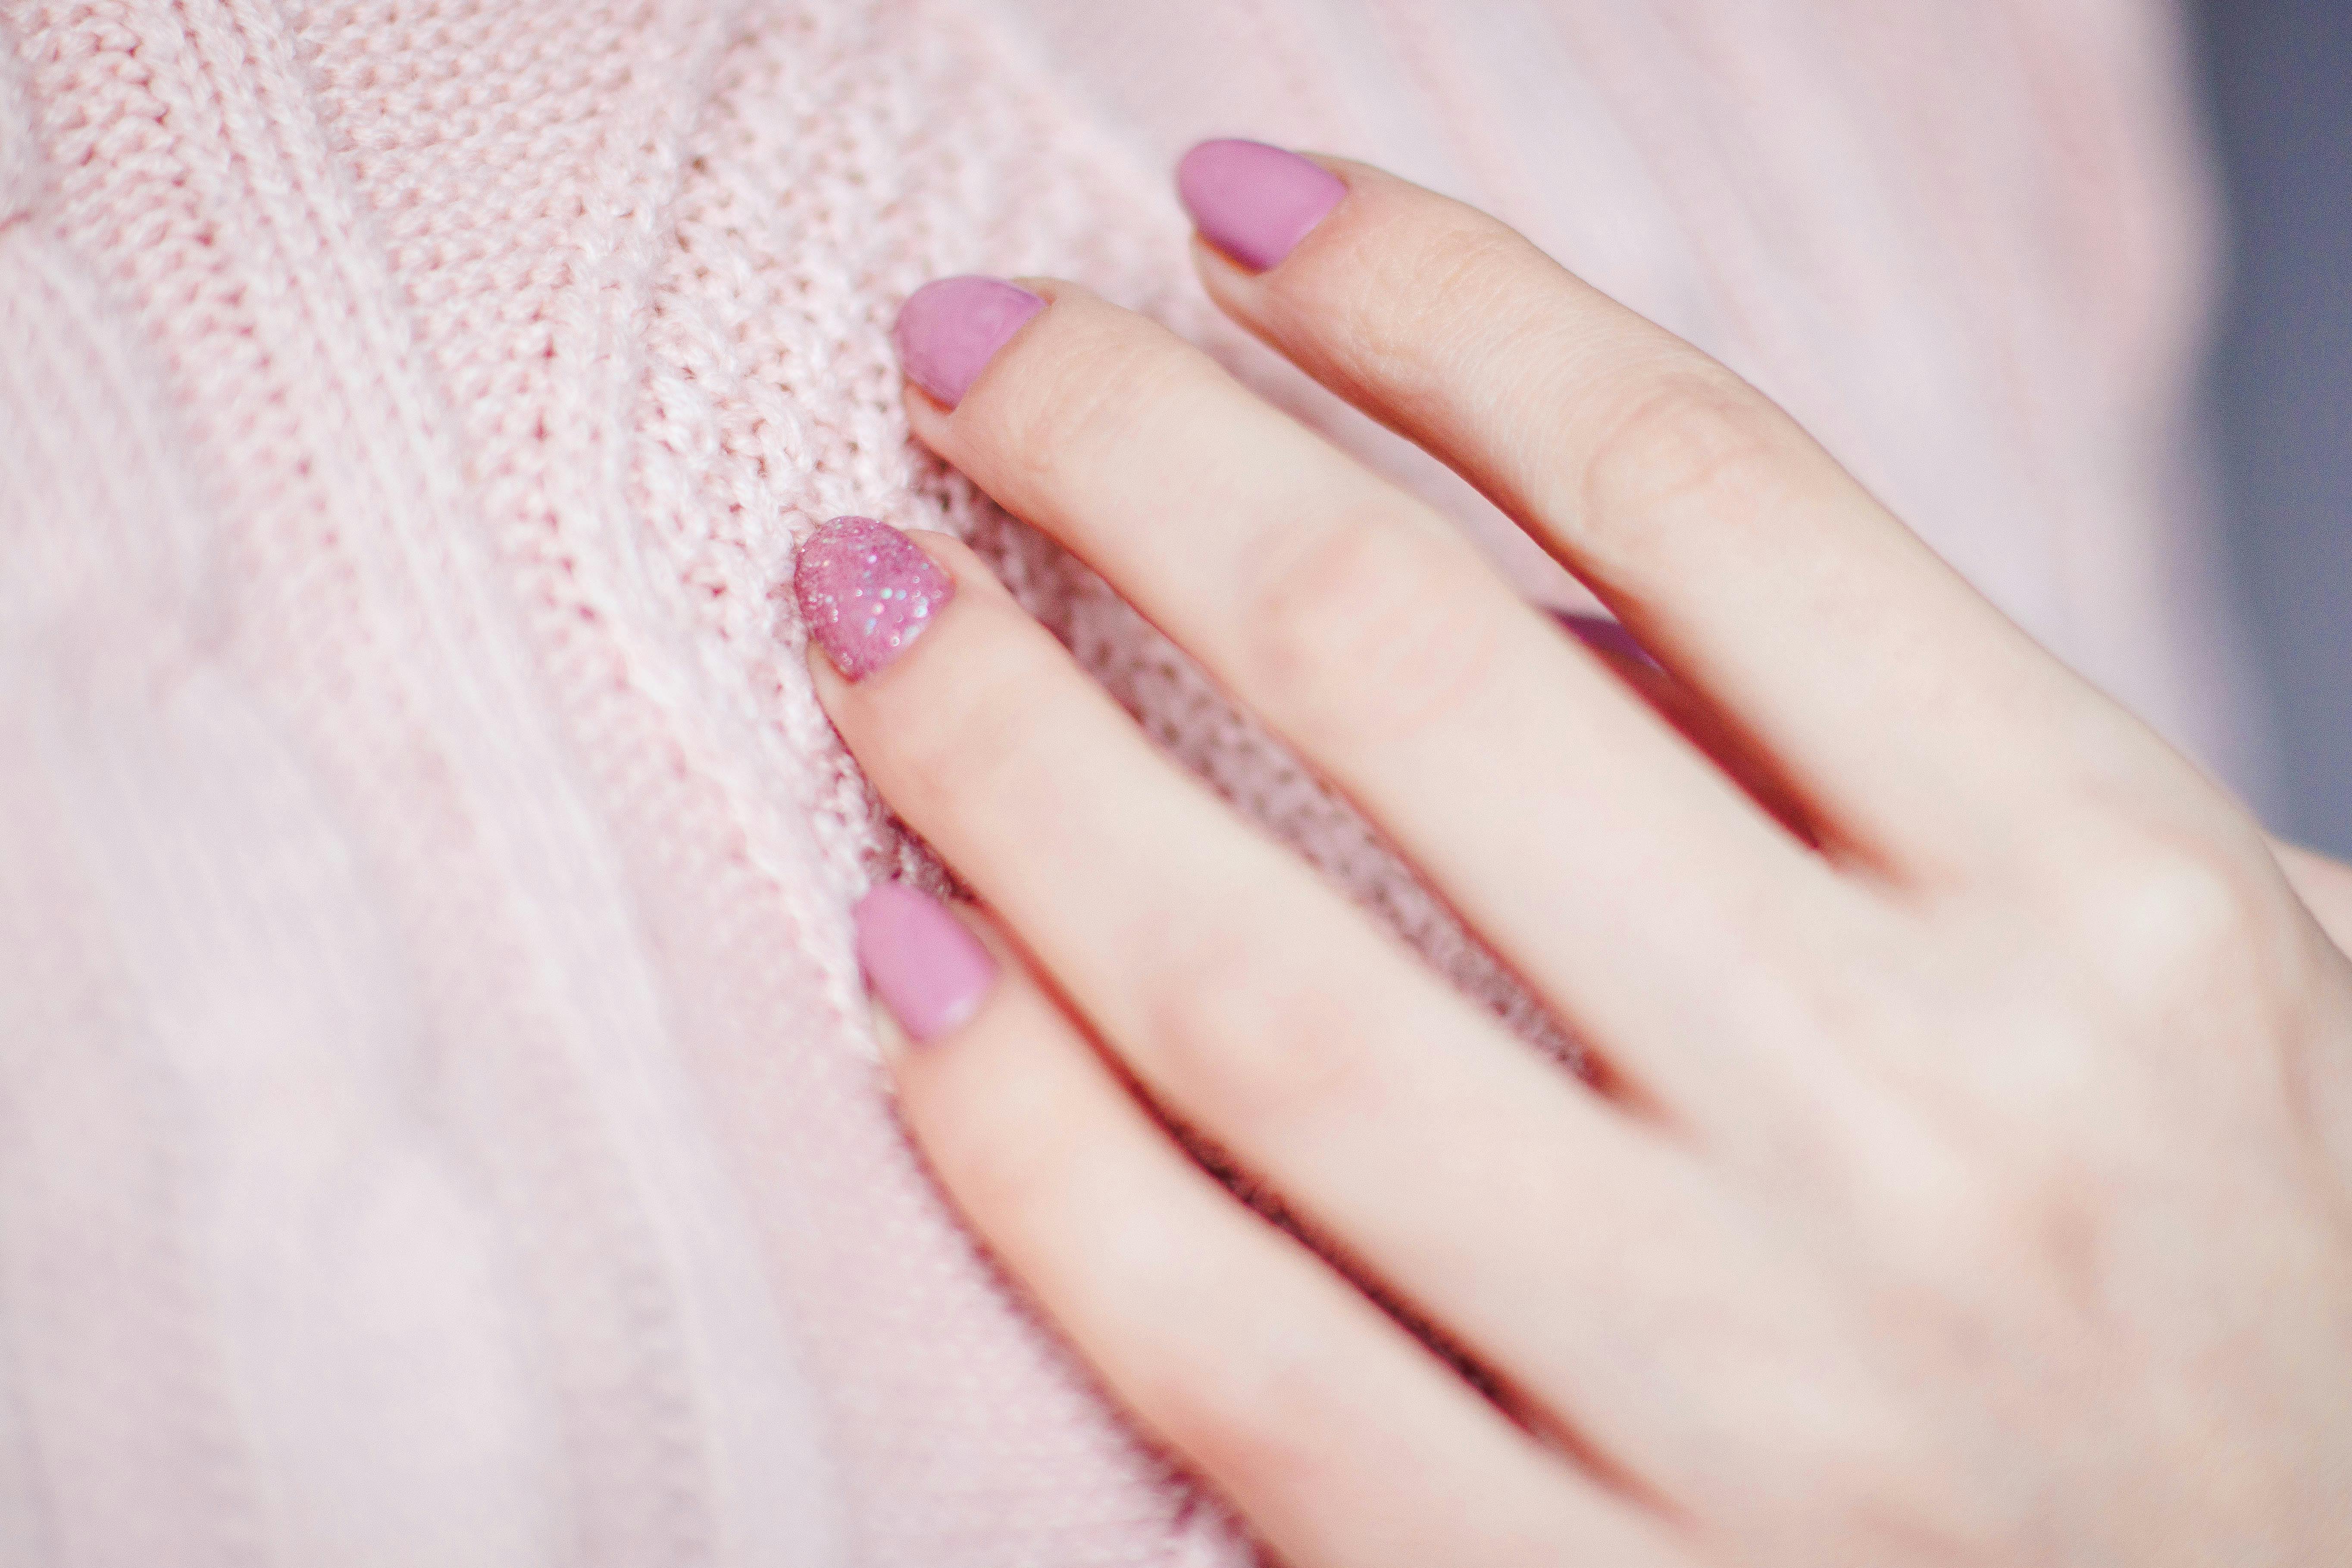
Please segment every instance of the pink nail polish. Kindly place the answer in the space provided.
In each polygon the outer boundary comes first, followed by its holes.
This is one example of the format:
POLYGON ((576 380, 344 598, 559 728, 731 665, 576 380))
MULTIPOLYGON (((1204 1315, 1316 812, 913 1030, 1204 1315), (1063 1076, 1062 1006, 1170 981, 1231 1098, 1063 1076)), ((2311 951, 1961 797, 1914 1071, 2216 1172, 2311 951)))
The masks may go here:
POLYGON ((852 681, 862 679, 895 661, 954 595, 953 582, 901 532, 873 519, 851 516, 832 519, 801 545, 793 574, 793 588, 804 625, 839 672, 852 681))
POLYGON ((1047 304, 1042 298, 1000 279, 980 276, 961 276, 935 280, 921 287, 904 302, 893 329, 893 338, 904 374, 950 408, 958 404, 992 358, 1015 332, 1047 304))
POLYGON ((1621 623, 1608 617, 1554 608, 1552 614, 1564 628, 1596 653, 1617 656, 1643 664, 1654 666, 1656 661, 1621 623))
POLYGON ((902 882, 875 886, 856 905, 853 914, 857 958, 871 987, 906 1034, 916 1042, 929 1041, 961 1026, 975 1014, 995 982, 996 963, 966 927, 935 899, 902 882))
POLYGON ((1180 198, 1202 236, 1233 259, 1254 271, 1264 271, 1280 263, 1347 194, 1346 184, 1324 168, 1286 150, 1244 140, 1213 140, 1195 145, 1180 162, 1177 177, 1180 198))

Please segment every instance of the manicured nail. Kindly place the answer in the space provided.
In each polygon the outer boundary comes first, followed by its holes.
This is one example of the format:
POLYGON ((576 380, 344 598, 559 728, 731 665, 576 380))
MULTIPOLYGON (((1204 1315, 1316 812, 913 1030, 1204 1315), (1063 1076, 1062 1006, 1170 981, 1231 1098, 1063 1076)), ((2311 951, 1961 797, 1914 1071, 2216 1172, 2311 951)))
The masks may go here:
POLYGON ((875 886, 853 910, 857 958, 872 989, 905 1033, 916 1042, 929 1041, 961 1025, 976 1012, 994 983, 997 966, 984 947, 940 902, 904 882, 875 886))
POLYGON ((1256 272, 1279 264, 1348 193, 1344 183, 1323 167, 1284 149, 1244 140, 1214 140, 1194 146, 1180 162, 1177 177, 1180 198, 1202 236, 1236 262, 1256 272))
POLYGON ((1046 306, 1044 299, 1003 279, 982 276, 960 276, 928 282, 905 300, 893 329, 893 338, 904 374, 950 408, 958 404, 992 358, 1024 324, 1046 306))
POLYGON ((824 522, 801 547, 793 573, 793 588, 804 625, 838 671, 850 680, 860 680, 890 664, 915 640, 954 595, 953 582, 899 531, 869 518, 848 516, 824 522))
POLYGON ((1556 609, 1552 613, 1564 627, 1595 653, 1618 656, 1640 663, 1654 666, 1656 661, 1620 622, 1602 616, 1556 609))

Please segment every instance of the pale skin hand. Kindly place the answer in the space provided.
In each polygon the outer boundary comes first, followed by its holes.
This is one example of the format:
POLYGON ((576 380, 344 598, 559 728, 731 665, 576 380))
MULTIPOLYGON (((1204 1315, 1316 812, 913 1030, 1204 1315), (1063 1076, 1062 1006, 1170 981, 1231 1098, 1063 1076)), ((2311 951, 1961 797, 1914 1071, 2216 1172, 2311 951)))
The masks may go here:
POLYGON ((1264 405, 1160 327, 1060 284, 951 410, 910 389, 918 437, 1096 568, 1365 810, 1608 1067, 1604 1096, 1503 1035, 1294 860, 1171 768, 960 545, 918 535, 959 591, 902 658, 856 686, 814 660, 824 701, 870 777, 980 896, 1001 975, 968 1022, 890 1057, 908 1127, 981 1236, 1142 1422, 1233 1501, 1285 1562, 1307 1565, 2286 1565, 2352 1561, 2352 966, 2322 929, 2352 930, 2352 878, 2271 845, 2240 806, 1989 608, 1782 415, 1725 370, 1589 289, 1492 220, 1364 167, 1332 162, 1349 194, 1279 266, 1254 274, 1202 244, 1197 264, 1218 304, 1312 374, 1458 467, 1612 606, 1663 663, 1703 748, 1511 591, 1423 507, 1264 405), (1110 1063, 1271 1186, 1352 1268, 1440 1331, 1506 1392, 1492 1403, 1309 1248, 1228 1197, 1141 1110, 1110 1063), (1793 833, 1719 764, 1772 794, 1793 833))

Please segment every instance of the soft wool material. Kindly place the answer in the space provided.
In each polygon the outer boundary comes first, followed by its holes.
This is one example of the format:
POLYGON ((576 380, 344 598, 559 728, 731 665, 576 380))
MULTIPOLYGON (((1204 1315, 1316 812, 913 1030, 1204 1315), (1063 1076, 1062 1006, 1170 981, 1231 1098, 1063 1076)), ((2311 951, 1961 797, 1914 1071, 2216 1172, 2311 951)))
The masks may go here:
POLYGON ((2204 292, 2203 203, 2167 14, 2131 0, 1194 0, 1181 6, 1084 0, 11 0, 0 8, 0 1561, 84 1564, 1200 1565, 1242 1560, 1227 1528, 1122 1422, 961 1233, 899 1134, 874 1067, 846 911, 877 877, 934 874, 880 811, 812 702, 788 587, 797 538, 841 512, 967 534, 1160 738, 1532 1032, 1541 1026, 1374 843, 1090 580, 908 446, 887 332, 898 300, 941 274, 1056 272, 1162 317, 1463 516, 1535 593, 1563 586, 1455 485, 1213 321, 1190 278, 1168 171, 1188 142, 1222 133, 1349 152, 1474 198, 1780 396, 1949 556, 2069 658, 2229 768, 2249 764, 2200 563, 2183 409, 2204 292))

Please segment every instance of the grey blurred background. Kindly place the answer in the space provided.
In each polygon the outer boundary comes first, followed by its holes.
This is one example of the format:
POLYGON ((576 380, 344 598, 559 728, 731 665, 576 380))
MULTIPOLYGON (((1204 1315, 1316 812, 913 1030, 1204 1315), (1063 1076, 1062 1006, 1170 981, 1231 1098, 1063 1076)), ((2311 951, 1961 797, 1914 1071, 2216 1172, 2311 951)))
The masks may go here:
POLYGON ((2284 777, 2273 825, 2285 836, 2352 858, 2352 0, 2205 0, 2200 16, 2203 58, 2232 220, 2232 296, 2210 382, 2231 568, 2253 650, 2269 679, 2284 777))

